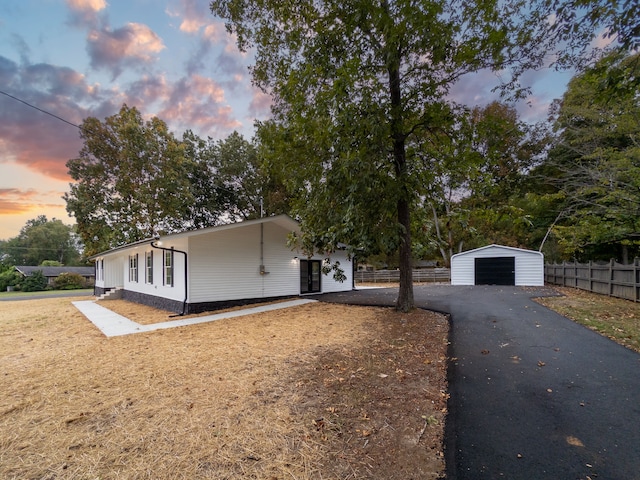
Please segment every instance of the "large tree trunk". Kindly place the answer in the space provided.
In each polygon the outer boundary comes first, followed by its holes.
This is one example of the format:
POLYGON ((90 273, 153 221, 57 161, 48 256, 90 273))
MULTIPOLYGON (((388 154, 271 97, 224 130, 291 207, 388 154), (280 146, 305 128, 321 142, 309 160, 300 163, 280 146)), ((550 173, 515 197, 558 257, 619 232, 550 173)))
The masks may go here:
POLYGON ((412 254, 411 241, 410 218, 410 205, 406 198, 401 198, 398 202, 397 206, 399 223, 403 228, 399 251, 400 281, 399 292, 396 304, 396 309, 403 312, 408 312, 414 308, 413 280, 412 275, 412 254))
POLYGON ((412 269, 412 259, 410 197, 407 185, 407 169, 405 136, 401 130, 401 100, 399 76, 399 69, 390 69, 390 87, 393 109, 391 123, 393 138, 393 151, 396 180, 399 184, 399 197, 397 201, 397 217, 400 228, 399 264, 400 272, 400 281, 398 298, 396 304, 396 309, 403 312, 408 312, 414 308, 414 303, 412 269))

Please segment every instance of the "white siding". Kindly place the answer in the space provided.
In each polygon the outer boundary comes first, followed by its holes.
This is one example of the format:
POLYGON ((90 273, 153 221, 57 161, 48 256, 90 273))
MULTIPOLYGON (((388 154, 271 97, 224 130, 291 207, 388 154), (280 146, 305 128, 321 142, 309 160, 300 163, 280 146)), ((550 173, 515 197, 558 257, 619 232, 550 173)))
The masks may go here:
MULTIPOLYGON (((291 250, 287 245, 288 230, 273 223, 264 222, 263 264, 266 274, 260 274, 260 240, 261 236, 260 223, 231 229, 191 236, 189 242, 190 270, 190 303, 276 297, 300 294, 300 276, 299 253, 291 250)), ((352 264, 344 252, 337 252, 330 259, 339 261, 347 280, 342 283, 335 281, 332 272, 322 277, 321 284, 322 292, 331 292, 351 290, 353 284, 352 271, 352 264)), ((314 260, 324 260, 327 256, 313 256, 314 260)))
MULTIPOLYGON (((148 244, 118 250, 114 253, 104 254, 104 281, 96 281, 96 286, 106 288, 122 287, 126 290, 151 295, 167 298, 183 302, 185 296, 184 281, 184 255, 178 252, 174 252, 174 282, 173 286, 163 284, 163 251, 152 247, 148 244), (129 279, 129 257, 138 254, 138 282, 129 279), (153 284, 146 283, 146 255, 148 251, 153 251, 153 284)), ((186 240, 179 240, 161 246, 168 248, 174 247, 179 250, 184 250, 186 240)))
POLYGON ((492 245, 464 252, 452 256, 451 261, 451 285, 475 285, 475 258, 508 257, 515 257, 515 285, 520 286, 544 286, 544 261, 543 254, 539 252, 497 245, 492 245))
POLYGON ((288 231, 274 224, 264 223, 263 263, 266 273, 261 274, 260 269, 261 242, 260 223, 227 230, 192 236, 189 242, 190 264, 191 272, 190 303, 207 302, 291 295, 297 295, 299 291, 299 272, 295 254, 286 245, 288 231))
POLYGON ((126 262, 126 255, 109 255, 103 259, 104 261, 104 268, 101 279, 96 279, 95 287, 108 288, 123 287, 124 283, 123 269, 126 262))
POLYGON ((516 272, 515 283, 519 286, 544 286, 544 258, 542 253, 538 252, 532 252, 529 254, 524 254, 516 256, 515 263, 516 272))
MULTIPOLYGON (((353 284, 353 272, 352 261, 348 259, 346 252, 342 251, 336 251, 329 257, 331 263, 338 261, 342 270, 344 275, 348 278, 343 282, 339 282, 334 279, 334 273, 332 270, 327 274, 323 274, 321 284, 322 293, 345 291, 352 290, 353 284)), ((312 259, 324 260, 327 256, 317 256, 312 259)))
MULTIPOLYGON (((123 257, 123 270, 122 275, 125 290, 166 298, 179 301, 183 301, 185 297, 184 276, 184 255, 177 251, 173 254, 174 262, 174 279, 173 286, 164 284, 163 260, 165 251, 154 248, 148 245, 138 246, 123 250, 119 252, 123 257), (129 256, 138 254, 138 281, 129 281, 129 256), (153 284, 146 283, 146 265, 145 261, 146 253, 153 250, 153 284)), ((178 240, 169 240, 162 244, 161 247, 170 249, 172 247, 177 250, 185 251, 186 242, 183 238, 178 240)))

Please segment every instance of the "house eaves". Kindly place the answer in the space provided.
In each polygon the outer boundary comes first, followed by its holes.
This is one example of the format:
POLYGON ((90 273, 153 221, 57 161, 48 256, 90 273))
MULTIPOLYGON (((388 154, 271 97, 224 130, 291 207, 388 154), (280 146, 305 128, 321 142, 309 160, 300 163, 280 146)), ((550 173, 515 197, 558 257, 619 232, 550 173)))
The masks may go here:
MULTIPOLYGON (((267 217, 263 218, 232 223, 192 230, 160 236, 159 240, 164 242, 217 232, 268 223, 273 223, 287 230, 298 233, 301 231, 299 223, 284 213, 280 215, 267 217)), ((138 246, 149 244, 158 238, 150 238, 120 246, 107 251, 101 252, 90 257, 87 259, 92 261, 102 257, 116 253, 123 250, 138 246)))

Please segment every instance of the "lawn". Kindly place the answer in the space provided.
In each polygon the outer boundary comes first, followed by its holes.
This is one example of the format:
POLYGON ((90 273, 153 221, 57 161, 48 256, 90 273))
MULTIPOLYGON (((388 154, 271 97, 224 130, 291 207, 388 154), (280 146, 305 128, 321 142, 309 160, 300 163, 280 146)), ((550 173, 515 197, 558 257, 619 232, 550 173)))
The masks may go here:
POLYGON ((546 297, 537 299, 538 302, 567 317, 589 328, 602 334, 623 345, 640 353, 640 303, 635 303, 631 301, 592 293, 573 288, 553 287, 563 296, 555 297, 546 297))
POLYGON ((0 292, 0 299, 3 300, 19 299, 23 299, 31 297, 53 297, 63 295, 73 295, 77 294, 80 295, 93 294, 93 289, 68 290, 49 290, 34 292, 23 292, 19 291, 5 292, 0 292))
MULTIPOLYGON (((443 315, 420 311, 403 315, 388 309, 343 306, 316 303, 270 313, 108 339, 71 305, 72 298, 0 302, 0 479, 229 479, 233 478, 280 479, 376 479, 439 478, 444 472, 442 445, 447 396, 446 383, 448 321, 443 315)), ((167 312, 145 310, 145 315, 157 315, 157 321, 166 321, 167 312)))

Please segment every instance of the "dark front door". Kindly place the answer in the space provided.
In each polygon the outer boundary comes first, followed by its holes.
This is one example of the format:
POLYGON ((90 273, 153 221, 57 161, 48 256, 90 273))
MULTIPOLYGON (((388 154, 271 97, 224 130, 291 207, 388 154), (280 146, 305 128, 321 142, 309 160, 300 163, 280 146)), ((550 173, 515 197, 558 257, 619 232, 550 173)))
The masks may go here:
POLYGON ((493 257, 491 258, 475 258, 475 285, 515 285, 515 257, 493 257))
POLYGON ((313 293, 321 291, 321 262, 317 260, 300 260, 300 293, 313 293))

